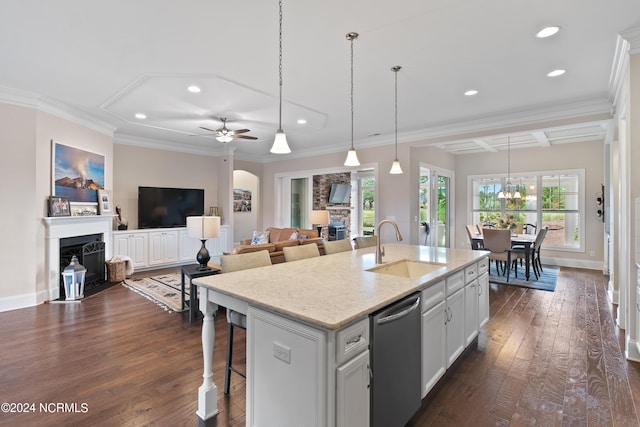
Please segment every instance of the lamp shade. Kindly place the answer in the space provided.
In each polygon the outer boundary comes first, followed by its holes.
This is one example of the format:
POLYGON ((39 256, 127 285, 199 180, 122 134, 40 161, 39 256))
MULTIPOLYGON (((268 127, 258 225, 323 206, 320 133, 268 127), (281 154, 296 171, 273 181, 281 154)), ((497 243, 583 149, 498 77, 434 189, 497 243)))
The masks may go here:
POLYGON ((346 166, 358 166, 361 164, 360 163, 357 157, 356 150, 352 149, 348 151, 347 157, 344 164, 346 166))
POLYGON ((399 161, 396 159, 395 159, 392 164, 392 166, 390 170, 390 174, 402 174, 403 172, 400 165, 399 161))
POLYGON ((220 225, 220 217, 214 216, 193 216, 191 217, 187 217, 187 230, 189 237, 195 238, 203 240, 216 237, 219 235, 220 225))
POLYGON ((328 210, 313 210, 311 211, 310 220, 311 224, 324 225, 328 224, 329 222, 330 217, 329 212, 328 210))
POLYGON ((291 149, 288 145, 285 133, 280 128, 275 136, 274 142, 270 151, 271 153, 278 154, 286 154, 291 153, 291 149))

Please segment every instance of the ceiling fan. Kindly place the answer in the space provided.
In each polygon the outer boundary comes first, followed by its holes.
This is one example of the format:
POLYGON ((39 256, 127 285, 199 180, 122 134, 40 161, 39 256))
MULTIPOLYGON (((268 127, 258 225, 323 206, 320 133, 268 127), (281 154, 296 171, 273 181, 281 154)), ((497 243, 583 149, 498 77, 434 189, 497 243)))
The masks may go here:
POLYGON ((223 124, 222 128, 217 129, 215 130, 204 127, 200 127, 201 129, 209 131, 214 133, 217 140, 224 143, 230 142, 234 139, 240 139, 257 140, 258 138, 251 136, 242 134, 251 131, 248 129, 231 130, 226 127, 227 118, 220 118, 223 124))

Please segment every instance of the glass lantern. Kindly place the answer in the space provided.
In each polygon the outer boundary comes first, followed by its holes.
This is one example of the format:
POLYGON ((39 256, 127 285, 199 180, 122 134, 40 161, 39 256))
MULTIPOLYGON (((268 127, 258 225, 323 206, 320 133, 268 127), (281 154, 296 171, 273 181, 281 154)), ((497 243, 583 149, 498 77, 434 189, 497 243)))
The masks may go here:
POLYGON ((64 287, 66 295, 66 300, 75 300, 83 298, 84 286, 86 272, 86 268, 79 263, 76 256, 74 255, 71 260, 70 264, 65 268, 62 274, 63 278, 64 287))

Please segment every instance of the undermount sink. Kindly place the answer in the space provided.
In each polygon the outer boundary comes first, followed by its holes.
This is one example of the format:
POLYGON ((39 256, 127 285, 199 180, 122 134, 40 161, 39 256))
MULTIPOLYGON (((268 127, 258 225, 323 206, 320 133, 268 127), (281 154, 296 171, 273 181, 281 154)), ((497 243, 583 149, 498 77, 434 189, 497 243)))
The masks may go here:
POLYGON ((408 260, 406 259, 376 266, 366 270, 367 271, 377 273, 393 275, 406 278, 415 278, 423 276, 446 266, 446 264, 408 260))

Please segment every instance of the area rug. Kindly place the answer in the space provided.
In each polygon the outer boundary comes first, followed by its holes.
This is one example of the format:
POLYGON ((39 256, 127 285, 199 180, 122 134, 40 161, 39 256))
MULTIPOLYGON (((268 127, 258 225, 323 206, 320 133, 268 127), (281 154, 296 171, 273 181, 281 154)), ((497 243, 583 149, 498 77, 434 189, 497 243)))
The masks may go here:
POLYGON ((512 270, 509 282, 506 281, 506 277, 496 275, 495 264, 492 264, 490 269, 489 282, 497 284, 520 286, 529 288, 554 292, 556 285, 559 271, 559 267, 547 266, 543 266, 543 270, 539 278, 536 281, 535 274, 531 270, 530 280, 526 282, 525 277, 524 268, 519 268, 518 273, 518 279, 514 278, 512 270))
MULTIPOLYGON (((184 311, 181 306, 181 277, 179 273, 172 273, 163 275, 146 278, 126 279, 123 283, 124 286, 147 298, 166 310, 174 312, 180 312, 184 311)), ((189 289, 187 285, 185 288, 185 300, 189 301, 189 289)))

